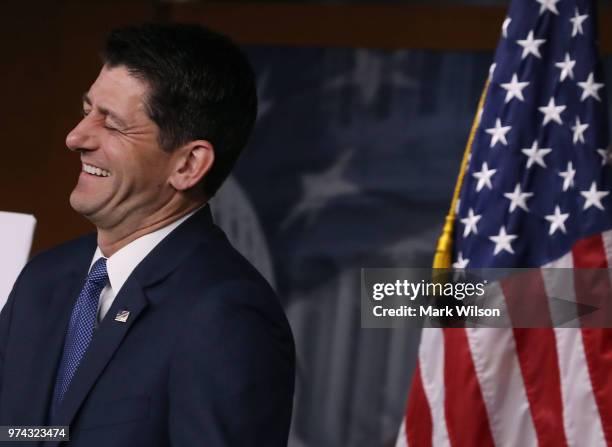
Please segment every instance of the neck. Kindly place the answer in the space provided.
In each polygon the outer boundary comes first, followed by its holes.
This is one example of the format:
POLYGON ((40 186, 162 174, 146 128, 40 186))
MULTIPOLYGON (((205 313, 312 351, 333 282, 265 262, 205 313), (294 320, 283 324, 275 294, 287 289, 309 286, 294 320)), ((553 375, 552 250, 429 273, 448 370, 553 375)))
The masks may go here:
POLYGON ((97 242, 100 249, 105 257, 109 257, 133 241, 147 234, 151 233, 164 227, 202 206, 204 202, 195 202, 185 203, 184 205, 170 210, 165 209, 149 215, 146 221, 136 224, 117 226, 110 228, 97 228, 97 242))

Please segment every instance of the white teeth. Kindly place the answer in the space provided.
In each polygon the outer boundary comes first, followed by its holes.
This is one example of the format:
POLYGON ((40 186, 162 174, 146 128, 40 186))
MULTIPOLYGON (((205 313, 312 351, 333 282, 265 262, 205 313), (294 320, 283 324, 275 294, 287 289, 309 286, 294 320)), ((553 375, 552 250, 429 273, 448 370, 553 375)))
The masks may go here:
POLYGON ((90 174, 99 176, 106 177, 110 176, 110 172, 107 171, 103 169, 90 165, 83 163, 83 171, 84 171, 90 174))

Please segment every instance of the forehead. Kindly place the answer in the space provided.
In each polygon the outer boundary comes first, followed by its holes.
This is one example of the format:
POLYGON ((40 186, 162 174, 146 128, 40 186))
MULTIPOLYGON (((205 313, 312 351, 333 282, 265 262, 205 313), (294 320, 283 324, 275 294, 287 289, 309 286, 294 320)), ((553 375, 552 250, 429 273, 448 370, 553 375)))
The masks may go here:
POLYGON ((91 86, 87 95, 90 101, 95 104, 105 107, 111 106, 120 107, 135 107, 139 108, 144 106, 144 102, 148 92, 148 87, 146 83, 140 79, 132 75, 125 66, 109 67, 105 65, 102 68, 97 78, 91 86))

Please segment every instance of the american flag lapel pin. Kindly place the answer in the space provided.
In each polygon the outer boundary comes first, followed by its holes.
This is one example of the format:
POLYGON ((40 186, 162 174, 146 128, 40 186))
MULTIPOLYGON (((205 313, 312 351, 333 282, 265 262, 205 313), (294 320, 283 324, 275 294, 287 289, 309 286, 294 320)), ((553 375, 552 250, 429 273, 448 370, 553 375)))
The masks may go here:
POLYGON ((128 319, 130 312, 126 310, 119 310, 115 318, 115 321, 125 323, 128 319))

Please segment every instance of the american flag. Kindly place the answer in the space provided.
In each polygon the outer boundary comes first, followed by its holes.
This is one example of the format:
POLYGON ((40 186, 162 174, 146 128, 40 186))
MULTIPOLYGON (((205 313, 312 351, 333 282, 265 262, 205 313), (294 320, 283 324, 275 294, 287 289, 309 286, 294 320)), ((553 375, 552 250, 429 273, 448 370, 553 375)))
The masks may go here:
MULTIPOLYGON (((596 46, 596 14, 594 2, 562 0, 513 0, 502 28, 500 40, 473 135, 455 212, 452 255, 454 268, 512 267, 537 267, 608 268, 612 256, 612 177, 608 163, 608 135, 605 89, 596 46)), ((431 329, 423 330, 418 363, 397 445, 508 446, 589 446, 612 445, 612 332, 606 329, 554 328, 530 329, 431 329)), ((541 291, 551 296, 562 286, 542 274, 541 291)), ((574 294, 580 280, 574 276, 563 289, 565 296, 574 294)))

